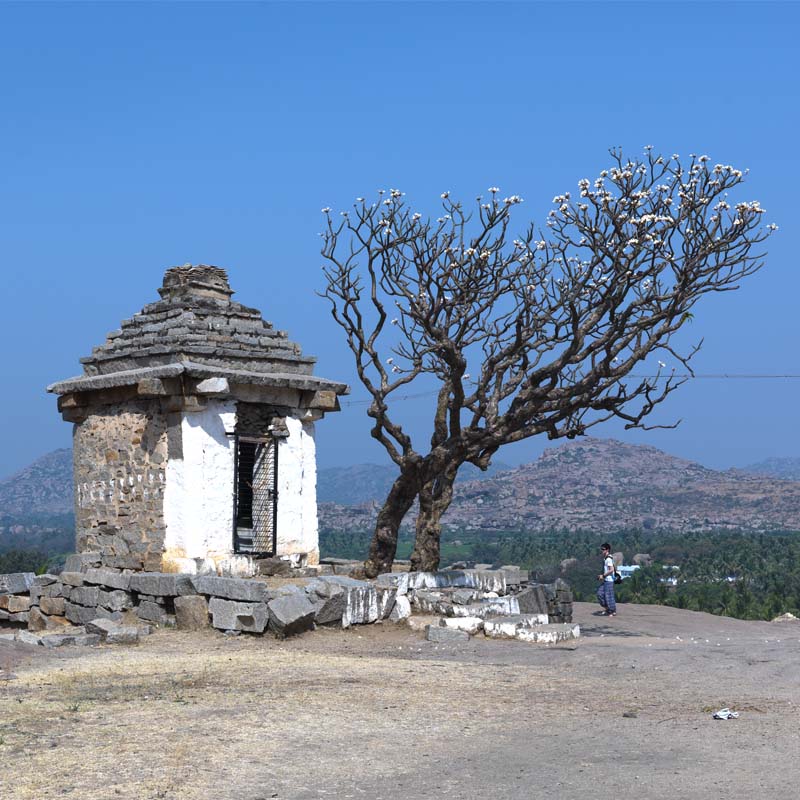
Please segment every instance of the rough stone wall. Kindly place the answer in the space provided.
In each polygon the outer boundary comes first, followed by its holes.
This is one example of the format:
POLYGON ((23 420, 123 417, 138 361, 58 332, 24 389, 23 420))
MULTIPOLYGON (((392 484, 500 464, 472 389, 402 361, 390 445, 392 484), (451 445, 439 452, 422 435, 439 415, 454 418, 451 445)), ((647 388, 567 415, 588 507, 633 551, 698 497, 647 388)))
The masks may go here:
POLYGON ((156 401, 131 401, 112 407, 95 407, 83 423, 75 425, 73 447, 75 487, 76 552, 101 552, 103 564, 108 567, 154 570, 160 569, 165 535, 163 500, 167 454, 167 421, 156 401))

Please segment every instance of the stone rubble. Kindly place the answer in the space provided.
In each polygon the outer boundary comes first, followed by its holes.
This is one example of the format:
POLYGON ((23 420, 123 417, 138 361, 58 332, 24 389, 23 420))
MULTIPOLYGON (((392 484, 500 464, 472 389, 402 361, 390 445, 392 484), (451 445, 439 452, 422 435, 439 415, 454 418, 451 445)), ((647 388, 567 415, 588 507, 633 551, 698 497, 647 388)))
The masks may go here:
MULTIPOLYGON (((16 625, 18 640, 53 648, 67 644, 135 644, 151 624, 194 631, 211 627, 229 634, 271 632, 280 639, 322 626, 347 627, 384 621, 413 623, 419 618, 429 641, 460 642, 481 632, 489 638, 506 638, 529 642, 552 643, 578 637, 579 629, 572 622, 572 594, 567 584, 559 579, 553 584, 529 584, 527 573, 512 565, 496 569, 448 569, 437 572, 398 572, 381 575, 373 582, 338 574, 325 574, 326 569, 293 571, 292 577, 314 575, 299 582, 275 587, 265 579, 134 571, 100 565, 99 556, 86 553, 66 559, 69 568, 59 575, 23 573, 0 575, 0 621, 16 625)), ((324 568, 336 568, 339 560, 329 559, 324 568)))

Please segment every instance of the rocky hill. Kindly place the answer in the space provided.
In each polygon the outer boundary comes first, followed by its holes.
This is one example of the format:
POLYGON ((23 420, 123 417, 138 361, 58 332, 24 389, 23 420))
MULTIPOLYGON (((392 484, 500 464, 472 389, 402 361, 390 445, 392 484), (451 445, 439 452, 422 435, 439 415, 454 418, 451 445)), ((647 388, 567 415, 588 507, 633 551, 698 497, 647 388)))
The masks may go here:
MULTIPOLYGON (((627 444, 613 440, 586 438, 547 450, 537 461, 512 469, 497 467, 477 480, 478 470, 467 471, 456 487, 454 503, 444 519, 448 526, 476 530, 618 529, 622 527, 680 531, 715 529, 800 529, 800 481, 740 470, 718 471, 669 455, 651 446, 627 444)), ((350 467, 319 470, 320 527, 327 531, 367 530, 372 526, 379 502, 383 499, 396 473, 393 466, 359 465, 350 467)), ((13 515, 16 525, 27 515, 72 512, 71 450, 56 450, 0 483, 0 515, 13 515)), ((792 460, 773 459, 765 464, 792 460)))
POLYGON ((72 451, 68 449, 58 449, 47 454, 13 475, 0 482, 0 514, 17 515, 31 513, 71 513, 73 508, 72 465, 72 451))
MULTIPOLYGON (((480 481, 470 481, 457 485, 453 504, 445 517, 445 524, 462 529, 546 531, 556 529, 586 529, 611 530, 623 527, 679 531, 718 529, 764 530, 769 529, 800 529, 800 482, 748 474, 739 470, 717 471, 669 455, 653 447, 627 444, 613 440, 585 438, 546 451, 537 461, 480 481)), ((351 508, 335 504, 320 504, 320 524, 326 530, 359 530, 370 526, 376 511, 373 503, 351 508)))
POLYGON ((742 471, 753 474, 775 477, 788 480, 800 480, 800 458, 794 458, 782 457, 784 458, 773 457, 757 463, 749 465, 743 468, 742 471))

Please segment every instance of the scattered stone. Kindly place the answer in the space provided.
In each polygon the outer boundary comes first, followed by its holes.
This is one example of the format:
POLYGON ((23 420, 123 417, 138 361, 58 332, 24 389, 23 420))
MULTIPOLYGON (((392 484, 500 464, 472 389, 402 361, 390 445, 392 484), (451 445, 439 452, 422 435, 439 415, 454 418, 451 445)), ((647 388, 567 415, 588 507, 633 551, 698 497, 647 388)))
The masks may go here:
MULTIPOLYGON (((95 646, 101 644, 101 638, 99 634, 93 634, 88 633, 75 636, 74 635, 72 644, 79 646, 95 646)), ((46 642, 46 638, 42 640, 46 642)))
POLYGON ((269 596, 267 584, 261 581, 239 578, 229 578, 213 576, 193 576, 192 581, 195 593, 213 597, 246 602, 266 602, 269 596))
POLYGON ((122 625, 116 622, 109 620, 98 618, 87 624, 86 629, 87 633, 92 634, 98 634, 102 640, 109 644, 138 644, 139 640, 139 632, 137 626, 131 625, 122 625))
POLYGON ((16 573, 0 574, 0 594, 14 594, 27 593, 33 584, 35 577, 34 573, 24 573, 16 573))
POLYGON ((269 627, 275 634, 281 638, 313 629, 316 610, 303 593, 275 598, 267 604, 269 612, 269 627))
POLYGON ((445 643, 457 643, 469 641, 470 635, 465 631, 454 629, 455 628, 428 625, 425 630, 427 640, 432 642, 445 643))
MULTIPOLYGON (((268 621, 267 603, 251 603, 234 601, 213 597, 210 601, 208 606, 212 619, 213 627, 223 630, 233 630, 263 633, 268 621)), ((294 598, 282 598, 283 602, 294 598)))
POLYGON ((176 625, 179 630, 197 631, 210 627, 208 603, 203 595, 198 594, 177 597, 174 602, 175 609, 176 625))

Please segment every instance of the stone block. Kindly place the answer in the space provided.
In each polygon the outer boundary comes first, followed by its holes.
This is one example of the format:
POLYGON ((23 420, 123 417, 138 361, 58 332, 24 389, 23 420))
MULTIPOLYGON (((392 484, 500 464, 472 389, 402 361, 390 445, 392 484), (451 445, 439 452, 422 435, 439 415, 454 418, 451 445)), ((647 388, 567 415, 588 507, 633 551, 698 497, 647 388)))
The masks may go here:
MULTIPOLYGON (((440 592, 428 590, 414 590, 410 596, 412 606, 417 609, 421 613, 448 616, 454 616, 454 604, 440 592)), ((464 612, 463 616, 468 615, 464 612)))
POLYGON ((3 621, 8 620, 9 615, 7 611, 3 609, 0 608, 0 621, 3 621))
POLYGON ((95 584, 114 589, 127 591, 130 588, 131 572, 124 572, 106 567, 104 568, 93 568, 87 569, 84 578, 86 583, 95 584))
POLYGON ((62 584, 73 587, 81 587, 84 583, 84 574, 76 571, 65 571, 61 573, 60 578, 62 584))
POLYGON ((384 610, 379 603, 379 591, 375 584, 347 577, 336 576, 322 576, 317 579, 320 583, 341 587, 346 593, 345 611, 342 618, 342 626, 346 628, 353 624, 367 624, 379 620, 384 610))
POLYGON ((315 600, 311 601, 315 609, 314 622, 318 625, 341 625, 347 605, 347 594, 343 588, 338 587, 338 591, 327 597, 319 597, 315 600))
POLYGON ((139 641, 139 631, 137 626, 129 625, 124 625, 105 619, 99 618, 94 620, 86 625, 86 632, 90 634, 98 634, 102 640, 109 644, 137 644, 139 641))
POLYGON ((37 632, 45 630, 47 626, 47 616, 41 612, 38 607, 33 607, 29 613, 28 628, 30 631, 37 632))
POLYGON ((432 642, 452 644, 453 643, 461 643, 469 641, 470 635, 465 631, 440 626, 428 625, 425 630, 427 640, 432 642))
POLYGON ((515 595, 519 608, 520 613, 527 614, 548 613, 548 604, 546 594, 542 586, 537 584, 529 587, 521 592, 515 595))
POLYGON ((184 574, 161 573, 155 572, 138 572, 130 575, 129 589, 147 595, 170 597, 190 594, 194 594, 195 590, 192 581, 192 576, 184 574))
POLYGON ((471 616, 479 617, 484 619, 488 616, 499 615, 511 615, 520 613, 520 608, 515 595, 493 598, 482 599, 480 602, 467 605, 452 605, 452 616, 464 617, 471 616))
POLYGON ((33 586, 42 587, 50 585, 55 583, 59 581, 59 577, 55 575, 49 574, 44 574, 35 576, 33 582, 33 586))
POLYGON ((134 605, 131 593, 120 589, 110 591, 106 591, 101 589, 99 593, 98 605, 113 611, 121 611, 132 608, 134 605))
POLYGON ((397 591, 397 596, 402 596, 407 594, 409 589, 409 572, 402 572, 400 573, 383 573, 377 576, 375 580, 375 585, 381 587, 394 587, 397 591))
POLYGON ((34 645, 41 645, 42 641, 41 637, 35 634, 25 630, 21 630, 17 632, 16 637, 17 641, 27 644, 34 645))
MULTIPOLYGON (((267 604, 256 602, 251 603, 235 601, 214 597, 209 602, 209 611, 211 615, 213 627, 223 630, 234 630, 261 633, 265 630, 269 617, 267 604)), ((282 598, 283 602, 294 598, 282 598)))
POLYGON ((78 646, 95 646, 100 644, 102 640, 99 634, 84 633, 74 636, 71 644, 78 646))
POLYGON ((472 589, 457 589, 451 595, 452 603, 460 605, 467 605, 479 599, 480 599, 482 593, 478 590, 472 589))
MULTIPOLYGON (((45 586, 40 586, 34 585, 30 591, 32 599, 32 602, 36 603, 43 597, 56 598, 65 596, 65 586, 60 580, 56 582, 45 586)), ((71 589, 71 587, 66 587, 67 589, 71 589)))
POLYGON ((522 572, 519 566, 513 565, 500 566, 499 570, 505 575, 506 587, 515 586, 519 586, 522 581, 522 572))
POLYGON ((31 599, 29 595, 3 595, 0 599, 0 608, 7 611, 10 614, 24 612, 28 611, 31 606, 31 599))
POLYGON ((14 594, 27 593, 33 585, 35 576, 34 573, 27 573, 21 572, 17 573, 0 574, 0 594, 14 594))
POLYGON ((394 606, 391 611, 388 618, 390 621, 397 622, 409 618, 411 614, 411 606, 407 596, 403 595, 397 595, 394 606))
POLYGON ((122 619, 122 613, 109 611, 100 607, 96 608, 92 608, 72 603, 68 601, 65 604, 65 616, 71 622, 77 625, 83 625, 98 617, 116 620, 122 619))
POLYGON ((65 599, 62 597, 50 597, 44 596, 39 599, 39 605, 42 612, 48 615, 56 615, 63 616, 65 612, 65 599))
POLYGON ((7 618, 9 622, 18 623, 22 623, 27 624, 29 620, 29 612, 25 611, 23 612, 14 613, 6 612, 9 616, 7 618))
POLYGON ((265 602, 268 598, 268 590, 266 582, 243 578, 230 578, 214 576, 193 576, 192 581, 195 593, 230 600, 246 602, 265 602))
POLYGON ((95 607, 99 604, 100 590, 98 586, 81 586, 73 588, 70 594, 70 599, 71 603, 91 607, 95 607))
POLYGON ((145 601, 139 603, 135 610, 136 615, 140 619, 152 622, 161 625, 165 625, 167 613, 164 607, 157 603, 149 601, 145 601))
POLYGON ((275 634, 281 638, 313 629, 316 609, 303 594, 296 594, 276 598, 270 601, 267 605, 269 613, 269 627, 275 634))
POLYGON ((256 562, 259 574, 265 576, 270 576, 289 575, 291 572, 291 565, 289 561, 275 557, 270 558, 261 559, 256 562))
POLYGON ((442 618, 440 621, 440 627, 444 627, 465 632, 470 635, 475 635, 484 628, 484 622, 481 618, 475 617, 455 617, 453 618, 442 618))
POLYGON ((176 625, 179 630, 197 631, 210 627, 208 603, 204 596, 199 594, 178 597, 174 600, 176 625))
POLYGON ((379 619, 387 619, 389 616, 395 604, 397 596, 397 589, 394 587, 376 587, 377 597, 377 603, 379 619))
POLYGON ((102 555, 98 552, 84 552, 86 553, 75 554, 68 556, 65 563, 64 571, 71 572, 80 572, 90 567, 99 567, 102 562, 102 555))
POLYGON ((580 637, 580 626, 576 624, 548 624, 532 628, 527 628, 518 630, 515 638, 522 641, 543 644, 555 644, 576 639, 580 637))
POLYGON ((499 570, 445 570, 437 572, 416 572, 408 573, 408 589, 464 588, 473 588, 483 592, 494 591, 501 595, 506 593, 506 583, 505 574, 499 570))

